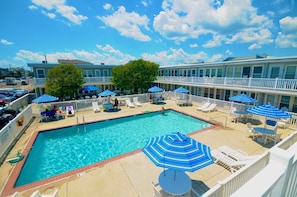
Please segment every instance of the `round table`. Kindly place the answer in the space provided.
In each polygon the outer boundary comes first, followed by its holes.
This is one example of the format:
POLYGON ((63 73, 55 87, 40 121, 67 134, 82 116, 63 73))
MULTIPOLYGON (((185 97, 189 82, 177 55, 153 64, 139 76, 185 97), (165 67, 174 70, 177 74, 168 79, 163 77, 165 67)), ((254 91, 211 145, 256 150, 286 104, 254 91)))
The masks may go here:
POLYGON ((159 176, 159 183, 163 190, 172 195, 182 195, 188 193, 191 189, 192 185, 191 180, 187 174, 185 172, 172 170, 164 170, 159 176))

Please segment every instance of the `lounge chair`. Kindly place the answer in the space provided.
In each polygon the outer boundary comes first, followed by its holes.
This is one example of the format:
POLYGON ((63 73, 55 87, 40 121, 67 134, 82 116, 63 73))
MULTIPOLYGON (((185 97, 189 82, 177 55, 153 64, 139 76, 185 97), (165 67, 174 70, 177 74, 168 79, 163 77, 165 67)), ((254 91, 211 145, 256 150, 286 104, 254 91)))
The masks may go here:
POLYGON ((57 189, 56 189, 53 194, 41 195, 39 191, 40 190, 36 190, 36 191, 32 193, 30 197, 58 197, 59 190, 57 189))
POLYGON ((267 141, 271 141, 275 144, 274 145, 280 141, 281 140, 280 136, 281 138, 281 133, 277 133, 273 135, 267 135, 266 137, 266 141, 269 140, 267 141))
POLYGON ((257 156, 259 155, 255 155, 249 156, 248 154, 241 150, 235 150, 227 146, 222 146, 218 148, 219 151, 228 156, 238 161, 247 160, 253 160, 259 157, 257 156))
POLYGON ((97 102, 92 102, 92 107, 94 112, 97 113, 95 112, 100 112, 100 108, 97 102))
POLYGON ((212 104, 208 102, 204 103, 202 106, 195 108, 200 111, 203 109, 209 108, 208 107, 212 104))
POLYGON ((138 107, 142 106, 142 104, 138 101, 138 97, 133 97, 133 104, 138 107))
POLYGON ((66 113, 67 117, 70 117, 75 116, 75 112, 74 111, 73 106, 66 106, 66 113))
POLYGON ((215 110, 216 106, 216 105, 217 104, 213 103, 208 107, 207 108, 200 110, 203 112, 210 112, 215 110))
POLYGON ((135 107, 134 103, 133 105, 129 99, 126 99, 126 105, 131 108, 134 108, 135 107))
POLYGON ((242 167, 249 163, 252 160, 243 160, 237 161, 234 159, 233 159, 219 151, 220 150, 214 149, 216 150, 212 150, 211 153, 214 159, 215 163, 222 166, 223 167, 228 169, 233 173, 240 169, 242 167))

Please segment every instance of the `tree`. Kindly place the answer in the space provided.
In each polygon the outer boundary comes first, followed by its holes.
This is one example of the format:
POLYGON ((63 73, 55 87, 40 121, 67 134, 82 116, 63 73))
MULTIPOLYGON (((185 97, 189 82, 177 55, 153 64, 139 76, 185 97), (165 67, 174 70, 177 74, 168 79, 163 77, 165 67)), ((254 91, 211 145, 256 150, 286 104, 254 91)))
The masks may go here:
POLYGON ((75 97, 77 93, 79 88, 84 84, 84 79, 82 75, 82 70, 81 68, 77 68, 75 65, 71 64, 62 64, 64 65, 59 65, 52 68, 48 71, 46 78, 45 89, 45 93, 61 98, 72 97, 70 98, 75 97))
POLYGON ((151 84, 156 78, 158 76, 159 66, 158 64, 148 61, 142 60, 144 59, 140 59, 138 60, 130 61, 130 62, 124 65, 120 66, 118 66, 112 69, 112 81, 115 86, 121 88, 128 90, 132 90, 135 92, 137 92, 139 88, 142 91, 148 89, 151 85, 151 84))

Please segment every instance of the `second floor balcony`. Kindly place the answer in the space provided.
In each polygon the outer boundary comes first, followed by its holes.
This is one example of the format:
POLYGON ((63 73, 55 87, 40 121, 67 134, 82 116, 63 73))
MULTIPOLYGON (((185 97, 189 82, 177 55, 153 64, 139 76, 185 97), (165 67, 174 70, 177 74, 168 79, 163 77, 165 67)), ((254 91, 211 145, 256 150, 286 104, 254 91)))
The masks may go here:
MULTIPOLYGON (((266 93, 272 92, 281 94, 285 94, 297 96, 297 79, 282 79, 276 78, 272 79, 268 78, 244 78, 222 77, 194 77, 172 76, 159 76, 155 82, 160 83, 172 84, 184 86, 203 87, 207 87, 224 89, 251 90, 261 92, 268 92, 266 93)), ((85 77, 84 80, 86 83, 86 85, 103 85, 112 84, 111 79, 112 77, 108 76, 106 77, 85 77)), ((37 87, 44 87, 47 78, 34 78, 34 85, 37 87)))

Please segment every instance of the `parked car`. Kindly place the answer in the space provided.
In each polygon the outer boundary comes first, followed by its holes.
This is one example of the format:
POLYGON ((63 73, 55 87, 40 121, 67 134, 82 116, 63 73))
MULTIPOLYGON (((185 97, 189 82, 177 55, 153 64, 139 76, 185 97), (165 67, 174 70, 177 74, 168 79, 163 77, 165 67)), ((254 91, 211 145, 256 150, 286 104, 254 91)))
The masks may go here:
POLYGON ((8 103, 9 103, 16 99, 16 98, 12 96, 8 96, 1 94, 0 95, 0 99, 5 99, 7 104, 8 103))
POLYGON ((27 81, 23 80, 21 81, 21 85, 28 85, 27 81))
POLYGON ((29 93, 28 92, 27 90, 18 89, 14 89, 10 91, 10 94, 15 97, 18 98, 29 93))

